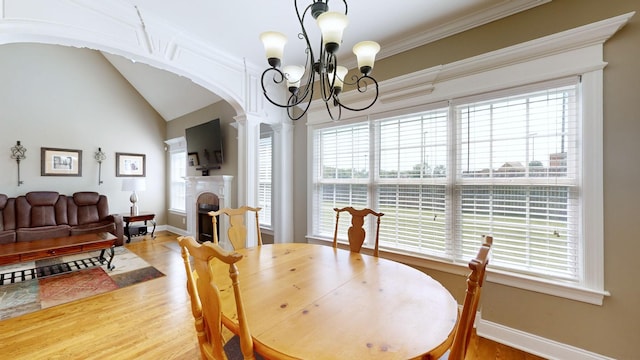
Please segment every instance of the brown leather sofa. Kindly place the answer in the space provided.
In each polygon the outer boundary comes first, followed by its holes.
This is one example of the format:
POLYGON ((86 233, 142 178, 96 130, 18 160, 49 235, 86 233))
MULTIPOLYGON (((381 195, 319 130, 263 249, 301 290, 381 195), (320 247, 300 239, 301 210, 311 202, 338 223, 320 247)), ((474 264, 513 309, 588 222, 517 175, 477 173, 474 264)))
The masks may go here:
POLYGON ((77 192, 70 196, 63 195, 52 191, 35 191, 12 198, 0 193, 0 244, 15 242, 30 241, 88 233, 109 232, 117 236, 116 245, 121 246, 123 242, 124 233, 122 217, 109 214, 108 201, 106 196, 93 192, 77 192))

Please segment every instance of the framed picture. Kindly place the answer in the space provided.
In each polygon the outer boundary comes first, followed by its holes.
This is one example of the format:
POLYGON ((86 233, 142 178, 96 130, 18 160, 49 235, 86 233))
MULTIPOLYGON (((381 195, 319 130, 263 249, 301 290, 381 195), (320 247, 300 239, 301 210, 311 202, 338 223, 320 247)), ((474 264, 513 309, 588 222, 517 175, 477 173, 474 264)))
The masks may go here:
POLYGON ((78 150, 41 147, 41 176, 82 176, 82 150, 78 150))
POLYGON ((116 177, 145 177, 146 173, 146 154, 116 153, 116 177))
POLYGON ((198 153, 196 152, 191 152, 193 153, 188 153, 188 166, 192 167, 194 166, 198 166, 199 164, 199 160, 198 153))

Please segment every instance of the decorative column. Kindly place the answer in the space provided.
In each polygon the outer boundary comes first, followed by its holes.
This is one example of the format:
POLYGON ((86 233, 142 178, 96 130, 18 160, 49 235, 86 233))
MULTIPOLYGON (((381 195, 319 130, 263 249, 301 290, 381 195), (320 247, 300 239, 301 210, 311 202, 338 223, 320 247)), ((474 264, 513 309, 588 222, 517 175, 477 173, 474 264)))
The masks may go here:
POLYGON ((279 243, 294 242, 293 214, 293 137, 294 125, 290 123, 272 124, 271 126, 274 131, 273 148, 273 179, 272 202, 272 216, 274 235, 274 242, 279 243))

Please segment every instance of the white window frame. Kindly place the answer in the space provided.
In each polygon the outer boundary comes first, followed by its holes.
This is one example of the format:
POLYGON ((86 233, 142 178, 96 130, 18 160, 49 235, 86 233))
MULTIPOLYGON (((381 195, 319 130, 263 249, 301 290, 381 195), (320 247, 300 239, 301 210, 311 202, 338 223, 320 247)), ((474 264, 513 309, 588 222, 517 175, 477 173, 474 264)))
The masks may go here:
POLYGON ((262 209, 260 212, 260 227, 269 230, 273 229, 273 182, 273 167, 274 133, 273 131, 268 131, 260 133, 260 140, 258 148, 259 154, 259 161, 258 180, 259 184, 258 191, 258 204, 262 209), (266 164, 262 162, 263 157, 262 150, 262 139, 270 137, 271 145, 271 150, 270 148, 271 157, 266 164), (268 172, 271 176, 268 180, 262 177, 263 169, 265 166, 269 168, 268 172), (269 195, 263 193, 262 188, 262 184, 269 184, 270 188, 269 195), (263 222, 263 218, 269 222, 263 222))
MULTIPOLYGON (((415 107, 461 97, 473 95, 570 76, 582 76, 580 111, 582 115, 582 122, 579 129, 583 143, 581 157, 590 161, 582 161, 580 180, 583 193, 581 207, 582 229, 582 280, 579 286, 541 278, 491 269, 488 274, 488 281, 599 305, 608 294, 604 287, 603 176, 603 70, 606 65, 603 59, 603 43, 627 22, 634 13, 630 13, 457 62, 440 66, 386 81, 380 84, 381 95, 377 105, 365 112, 344 114, 343 122, 360 121, 416 112, 415 107)), ((313 210, 313 166, 314 130, 333 125, 321 108, 315 108, 308 115, 308 206, 313 210)), ((459 274, 466 274, 467 269, 443 260, 427 256, 423 257, 391 251, 382 254, 392 259, 416 265, 459 274)), ((314 213, 311 209, 308 213, 307 237, 312 241, 329 241, 313 234, 314 213)), ((348 103, 359 99, 359 94, 343 94, 342 100, 348 103)))
POLYGON ((167 202, 169 205, 169 211, 179 215, 186 215, 186 183, 184 179, 186 175, 187 151, 185 137, 181 137, 166 141, 169 147, 168 156, 168 172, 167 176, 169 197, 167 202), (174 207, 173 203, 175 198, 173 192, 176 191, 174 185, 175 179, 173 178, 175 165, 173 162, 175 156, 181 156, 184 161, 184 174, 182 174, 182 178, 184 194, 183 193, 184 203, 182 209, 174 207))

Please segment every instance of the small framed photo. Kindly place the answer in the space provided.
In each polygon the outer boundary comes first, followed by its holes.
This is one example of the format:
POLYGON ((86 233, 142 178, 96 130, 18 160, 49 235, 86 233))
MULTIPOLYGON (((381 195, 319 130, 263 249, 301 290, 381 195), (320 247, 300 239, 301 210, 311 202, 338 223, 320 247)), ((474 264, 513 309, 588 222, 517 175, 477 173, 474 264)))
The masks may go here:
POLYGON ((78 150, 41 147, 41 176, 82 176, 82 150, 78 150))
POLYGON ((192 167, 194 166, 198 166, 199 164, 199 160, 198 153, 196 152, 191 152, 193 153, 188 153, 188 166, 192 167))
POLYGON ((116 177, 146 177, 146 155, 144 154, 120 153, 116 153, 116 177))

